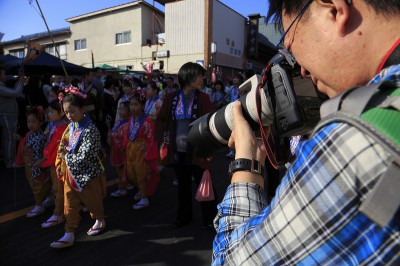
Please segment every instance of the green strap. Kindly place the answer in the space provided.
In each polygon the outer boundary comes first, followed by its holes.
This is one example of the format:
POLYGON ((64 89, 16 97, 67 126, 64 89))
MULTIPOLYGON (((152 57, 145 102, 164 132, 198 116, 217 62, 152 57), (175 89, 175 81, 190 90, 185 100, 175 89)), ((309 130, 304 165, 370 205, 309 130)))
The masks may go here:
MULTIPOLYGON (((381 104, 375 107, 368 108, 361 114, 361 118, 378 129, 380 131, 387 137, 392 140, 395 144, 400 146, 400 111, 399 106, 400 88, 397 88, 390 93, 385 101, 381 104)), ((378 92, 382 94, 384 92, 378 92)))

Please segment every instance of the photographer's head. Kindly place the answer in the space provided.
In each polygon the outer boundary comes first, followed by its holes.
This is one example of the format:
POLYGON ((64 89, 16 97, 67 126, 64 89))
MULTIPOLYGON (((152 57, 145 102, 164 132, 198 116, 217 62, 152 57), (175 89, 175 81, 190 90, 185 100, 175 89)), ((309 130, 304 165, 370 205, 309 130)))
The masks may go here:
POLYGON ((273 18, 276 23, 288 31, 284 39, 284 44, 288 50, 292 52, 298 62, 302 67, 302 75, 311 78, 321 91, 331 97, 351 87, 368 83, 377 72, 381 62, 399 37, 400 13, 400 2, 396 0, 293 0, 270 0, 268 19, 273 18), (289 25, 296 20, 289 30, 289 25))

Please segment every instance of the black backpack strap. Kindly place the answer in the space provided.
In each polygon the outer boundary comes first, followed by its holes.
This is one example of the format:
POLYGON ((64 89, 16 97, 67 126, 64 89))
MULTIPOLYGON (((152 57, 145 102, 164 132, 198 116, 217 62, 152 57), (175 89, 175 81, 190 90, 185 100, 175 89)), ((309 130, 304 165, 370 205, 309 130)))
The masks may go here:
POLYGON ((344 92, 333 98, 323 103, 320 109, 321 119, 328 115, 336 112, 340 110, 358 117, 361 115, 368 103, 378 106, 382 102, 387 98, 386 95, 378 95, 377 92, 386 90, 396 88, 396 86, 393 82, 389 81, 382 81, 384 82, 377 83, 370 85, 361 87, 353 88, 344 92))
POLYGON ((394 83, 385 81, 380 83, 368 86, 352 89, 324 103, 321 109, 321 115, 322 119, 315 128, 314 133, 331 123, 339 122, 346 123, 356 128, 376 141, 389 153, 392 160, 389 164, 388 170, 383 175, 371 191, 367 195, 360 207, 360 211, 381 227, 385 227, 393 218, 396 214, 399 215, 400 201, 400 193, 397 191, 400 186, 400 147, 374 126, 363 120, 360 116, 367 105, 377 106, 383 108, 394 108, 400 111, 400 97, 388 97, 383 93, 376 93, 379 91, 388 91, 397 87, 394 83))
POLYGON ((383 228, 389 224, 393 217, 400 208, 400 196, 399 192, 400 184, 400 179, 399 175, 400 171, 400 166, 398 162, 392 162, 388 169, 375 185, 373 189, 369 192, 366 198, 363 202, 360 207, 360 211, 376 223, 383 228))

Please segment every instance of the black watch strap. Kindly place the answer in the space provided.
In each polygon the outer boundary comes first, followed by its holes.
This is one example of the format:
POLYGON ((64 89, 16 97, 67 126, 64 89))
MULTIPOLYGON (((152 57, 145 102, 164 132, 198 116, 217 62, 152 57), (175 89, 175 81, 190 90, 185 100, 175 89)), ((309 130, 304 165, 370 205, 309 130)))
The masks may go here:
POLYGON ((259 161, 252 159, 238 158, 238 159, 231 161, 229 165, 229 169, 228 172, 230 177, 232 176, 234 172, 241 171, 247 171, 255 174, 259 174, 263 177, 265 172, 264 168, 259 161))

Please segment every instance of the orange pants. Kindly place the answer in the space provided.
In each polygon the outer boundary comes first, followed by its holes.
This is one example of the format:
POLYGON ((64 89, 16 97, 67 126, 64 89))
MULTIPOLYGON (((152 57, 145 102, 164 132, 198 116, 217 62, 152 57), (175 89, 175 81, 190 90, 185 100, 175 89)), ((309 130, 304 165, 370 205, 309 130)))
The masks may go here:
POLYGON ((124 176, 124 173, 125 169, 124 165, 120 166, 115 166, 116 171, 119 183, 118 182, 118 187, 121 189, 126 189, 129 183, 124 176))
POLYGON ((52 215, 61 216, 63 215, 64 207, 64 182, 61 180, 57 178, 56 172, 56 168, 53 164, 50 169, 50 174, 52 183, 52 187, 55 198, 55 207, 52 215))
MULTIPOLYGON (((104 219, 104 213, 103 200, 106 194, 106 180, 105 175, 97 177, 91 179, 81 192, 74 190, 71 186, 68 177, 65 178, 64 185, 64 214, 66 219, 65 230, 67 232, 75 232, 75 230, 78 226, 81 219, 79 212, 82 206, 82 204, 89 210, 90 214, 93 219, 104 219)), ((69 171, 67 169, 67 174, 70 175, 69 171)))
POLYGON ((36 205, 42 205, 43 202, 45 198, 49 195, 51 188, 50 180, 49 179, 47 173, 45 173, 37 177, 33 178, 32 177, 32 170, 31 166, 27 166, 32 162, 27 162, 29 163, 25 163, 25 175, 35 199, 36 205))
POLYGON ((126 163, 127 179, 137 186, 139 188, 142 198, 147 196, 146 185, 147 165, 144 159, 145 155, 145 152, 139 149, 145 144, 145 139, 137 139, 132 142, 130 140, 127 146, 126 151, 127 158, 126 163))

